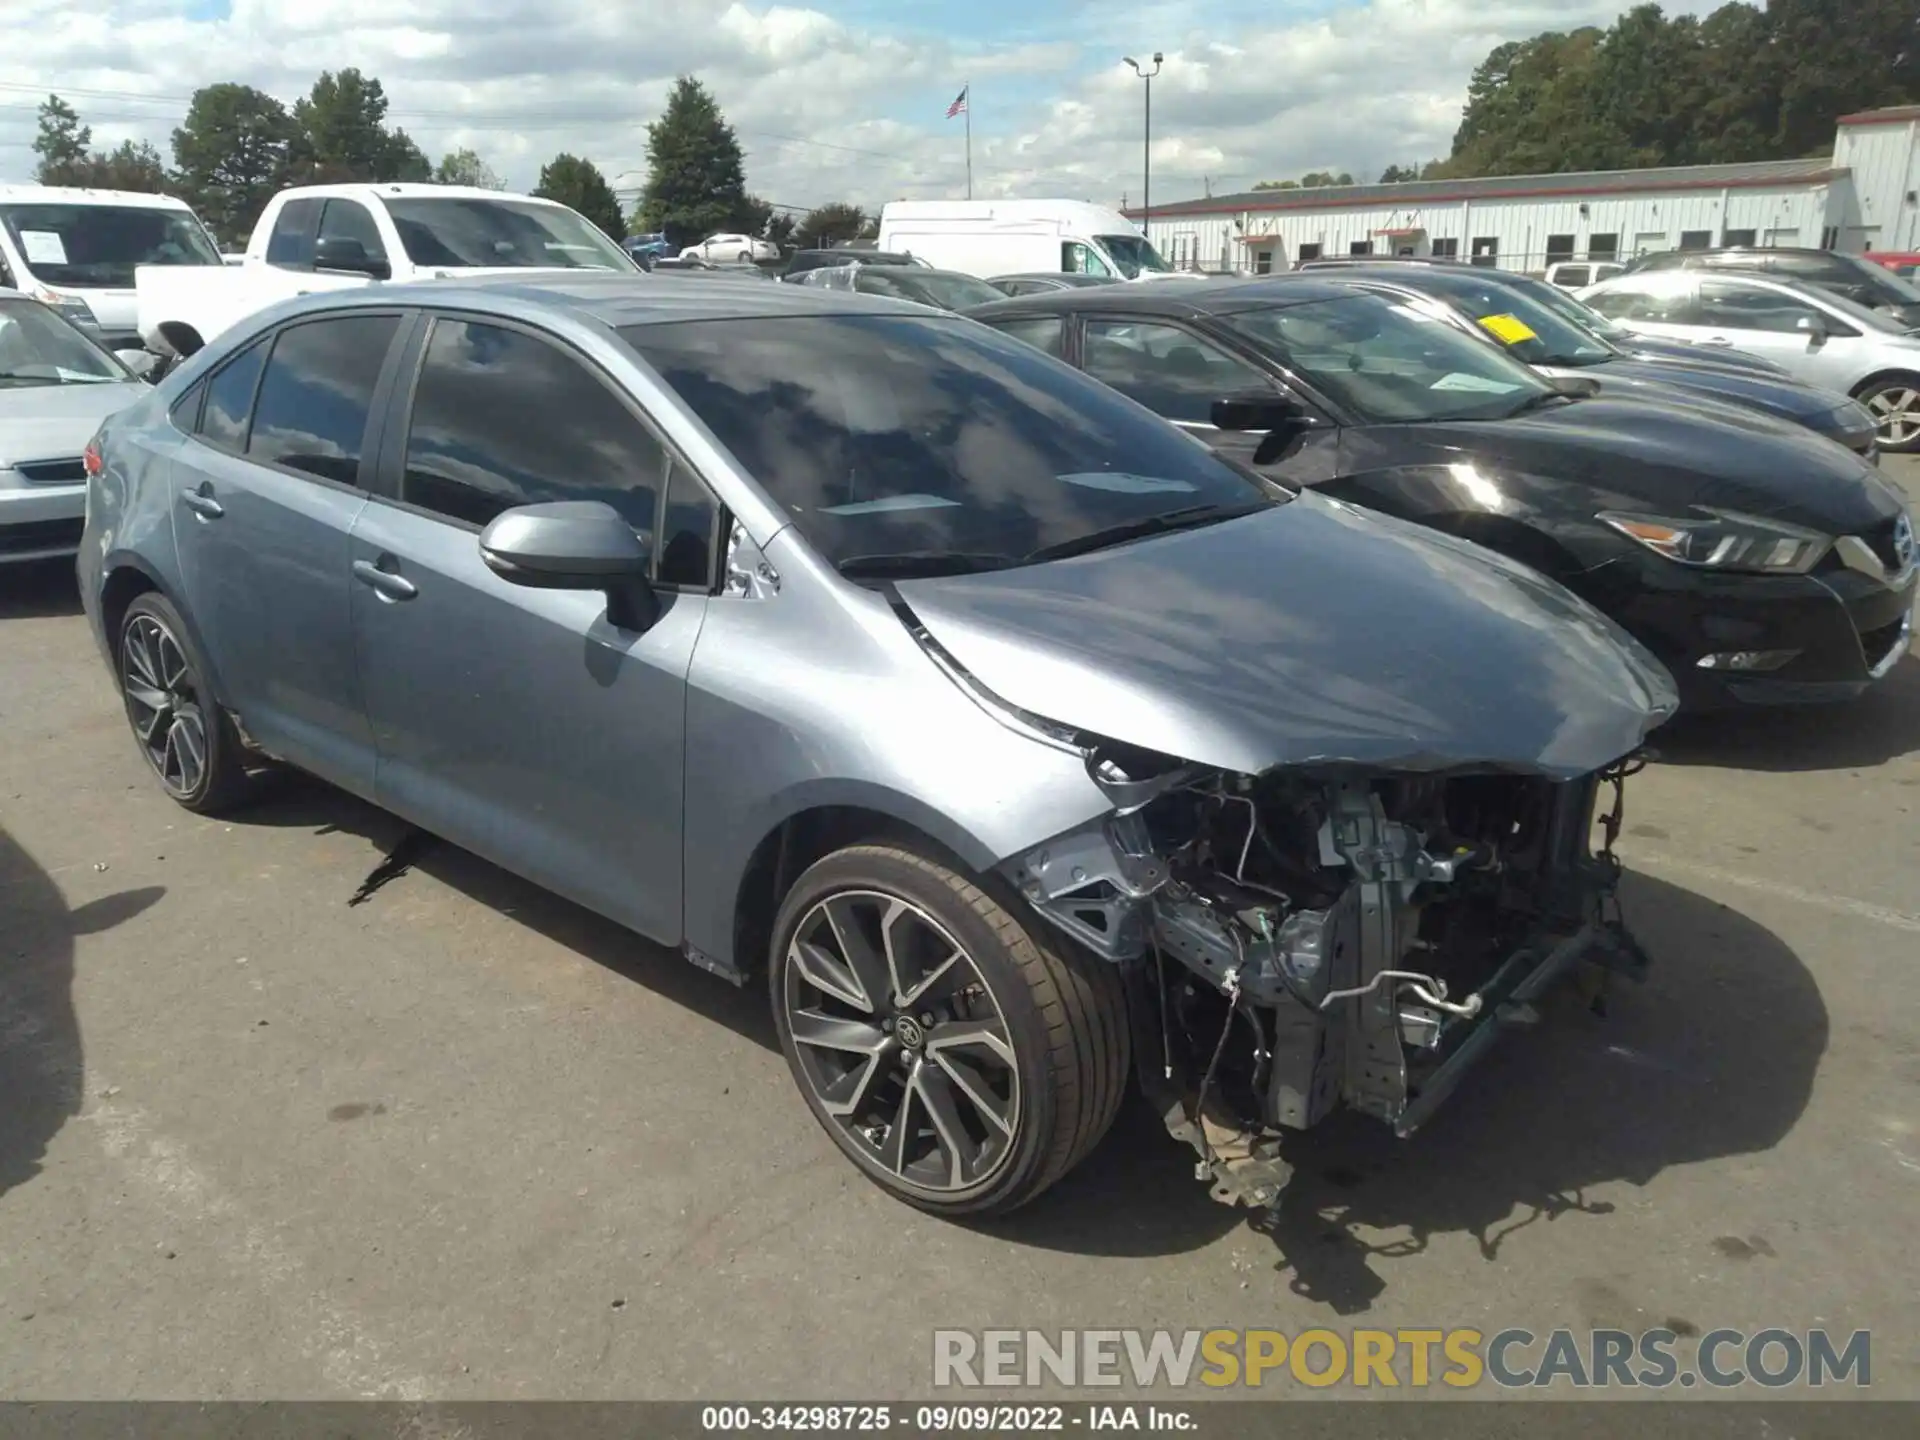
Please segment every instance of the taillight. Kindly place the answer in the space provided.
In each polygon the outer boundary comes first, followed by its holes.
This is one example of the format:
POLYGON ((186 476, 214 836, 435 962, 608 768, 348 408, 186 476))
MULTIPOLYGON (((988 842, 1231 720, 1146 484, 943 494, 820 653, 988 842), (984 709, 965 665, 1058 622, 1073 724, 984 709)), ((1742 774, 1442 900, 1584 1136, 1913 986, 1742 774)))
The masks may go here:
POLYGON ((83 467, 88 477, 96 477, 102 473, 104 466, 103 458, 97 438, 88 442, 83 452, 83 467))

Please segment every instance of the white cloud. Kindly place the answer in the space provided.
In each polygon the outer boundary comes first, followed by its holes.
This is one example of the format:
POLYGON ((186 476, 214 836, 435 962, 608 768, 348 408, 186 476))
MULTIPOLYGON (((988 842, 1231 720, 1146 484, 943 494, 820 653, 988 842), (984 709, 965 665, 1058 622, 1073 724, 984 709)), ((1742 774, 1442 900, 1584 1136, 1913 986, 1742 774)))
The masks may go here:
MULTIPOLYGON (((104 143, 149 139, 163 150, 195 87, 228 79, 254 84, 291 102, 323 68, 358 66, 384 82, 398 122, 432 155, 471 145, 518 189, 532 185, 541 162, 562 149, 589 156, 623 188, 639 183, 646 133, 677 73, 699 74, 741 133, 754 192, 790 204, 960 194, 965 178, 963 123, 941 118, 963 78, 973 81, 975 193, 1138 198, 1142 85, 1118 57, 1154 35, 1167 60, 1154 86, 1154 195, 1168 200, 1198 193, 1204 176, 1217 192, 1328 167, 1371 178, 1384 165, 1446 154, 1472 68, 1496 44, 1547 29, 1610 21, 1619 0, 1356 0, 1255 7, 1180 3, 1079 8, 1071 20, 1001 43, 985 32, 994 4, 942 35, 833 18, 833 0, 814 8, 707 0, 652 0, 624 6, 589 0, 372 0, 234 0, 224 16, 210 0, 105 0, 86 12, 64 0, 15 0, 0 9, 0 180, 29 177, 35 107, 49 90, 65 95, 104 143)), ((1707 7, 1682 0, 1669 13, 1707 7)))

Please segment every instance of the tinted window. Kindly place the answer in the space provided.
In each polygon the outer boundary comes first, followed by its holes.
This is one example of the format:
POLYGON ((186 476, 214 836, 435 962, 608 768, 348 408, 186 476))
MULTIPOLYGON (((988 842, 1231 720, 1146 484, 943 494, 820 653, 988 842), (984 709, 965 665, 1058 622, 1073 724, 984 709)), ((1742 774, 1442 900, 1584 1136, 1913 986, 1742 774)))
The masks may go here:
POLYGON ((1679 250, 1689 252, 1706 250, 1712 246, 1712 236, 1710 231, 1682 231, 1680 237, 1679 250))
POLYGON ((1000 319, 988 322, 1003 333, 1023 341, 1055 357, 1063 355, 1065 321, 1059 315, 1000 319))
POLYGON ((415 393, 407 449, 403 499, 449 517, 482 526, 512 506, 561 500, 599 500, 611 505, 636 529, 652 533, 667 458, 662 446, 605 383, 556 345, 519 331, 476 322, 440 320, 430 339, 415 393))
POLYGON ((0 206, 0 221, 33 276, 49 286, 132 288, 137 265, 180 265, 213 266, 221 263, 217 249, 194 215, 183 209, 105 205, 27 204, 0 206))
POLYGON ((372 398, 387 350, 400 322, 397 316, 359 315, 297 324, 278 333, 258 390, 246 454, 254 458, 345 484, 357 484, 361 449, 372 398))
POLYGON ((1086 323, 1084 338, 1084 367, 1088 374, 1171 420, 1208 423, 1212 401, 1255 389, 1272 390, 1272 383, 1258 371, 1188 331, 1171 325, 1100 320, 1086 323))
POLYGON ((1618 232, 1591 233, 1588 242, 1588 257, 1593 260, 1611 260, 1616 257, 1618 246, 1618 232))
POLYGON ((268 343, 260 340, 231 359, 206 382, 207 401, 201 414, 199 432, 209 442, 237 452, 244 451, 250 413, 268 343))
POLYGON ((632 274, 636 268, 629 256, 584 218, 564 207, 527 200, 446 197, 418 198, 385 199, 384 203, 409 259, 417 265, 444 267, 551 267, 605 269, 632 274))
POLYGON ((1357 296, 1243 313, 1231 318, 1234 328, 1301 378, 1367 422, 1497 418, 1510 415, 1538 396, 1552 392, 1532 371, 1498 349, 1473 338, 1431 310, 1374 296, 1357 296))
POLYGON ((1802 320, 1826 319, 1817 308, 1785 293, 1709 278, 1701 283, 1698 324, 1716 327, 1782 333, 1796 333, 1802 320))
POLYGON ((620 333, 660 373, 826 559, 843 567, 864 556, 871 571, 1004 564, 1119 524, 1194 506, 1244 507, 1270 504, 1269 493, 1200 446, 1077 373, 986 327, 946 317, 841 314, 685 322, 624 328, 620 333))
POLYGON ((266 259, 269 264, 289 268, 304 268, 311 264, 311 238, 322 202, 316 199, 301 199, 289 202, 279 211, 269 238, 266 259))
POLYGON ((661 520, 656 577, 664 584, 704 587, 710 584, 719 506, 687 466, 674 460, 669 466, 667 498, 661 520))
POLYGON ((318 233, 320 240, 341 240, 358 243, 370 259, 385 259, 385 252, 378 228, 371 214, 363 204, 349 200, 334 199, 326 202, 318 233))
POLYGON ((1588 329, 1574 325, 1526 291, 1504 282, 1480 282, 1477 276, 1452 277, 1435 275, 1428 283, 1432 286, 1414 285, 1449 305, 1508 347, 1515 357, 1530 364, 1591 365, 1616 357, 1613 348, 1597 340, 1588 329))
POLYGON ((1002 295, 986 282, 963 274, 939 272, 907 267, 877 268, 861 266, 855 270, 855 288, 863 292, 880 294, 946 309, 957 310, 998 300, 1002 295))
POLYGON ((1589 268, 1584 265, 1565 264, 1559 267, 1554 274, 1554 282, 1560 285, 1577 288, 1582 287, 1589 283, 1589 268))

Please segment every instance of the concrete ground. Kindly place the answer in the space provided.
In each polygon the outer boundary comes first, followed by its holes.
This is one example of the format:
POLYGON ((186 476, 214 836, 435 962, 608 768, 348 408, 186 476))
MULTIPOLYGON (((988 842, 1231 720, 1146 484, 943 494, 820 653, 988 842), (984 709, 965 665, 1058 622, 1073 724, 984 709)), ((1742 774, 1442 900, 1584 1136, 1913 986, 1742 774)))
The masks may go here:
MULTIPOLYGON (((1293 1147, 1300 1176, 1269 1234, 1209 1200, 1177 1148, 1135 1104, 1091 1161, 1028 1211, 993 1225, 942 1224, 888 1200, 857 1177, 808 1118, 775 1044, 765 1003, 463 853, 441 846, 359 906, 347 903, 401 827, 325 787, 289 780, 230 821, 197 820, 165 801, 136 754, 62 568, 0 584, 0 1394, 13 1397, 877 1397, 927 1395, 934 1327, 1347 1326, 1871 1328, 1876 1395, 1920 1398, 1920 1309, 1908 1236, 1920 1207, 1920 658, 1852 708, 1715 721, 1665 738, 1665 760, 1629 785, 1625 909, 1658 965, 1645 987, 1619 989, 1606 1020, 1575 1010, 1499 1049, 1427 1130, 1401 1145, 1364 1123, 1320 1131, 1293 1147)), ((1920 464, 1888 467, 1920 495, 1920 464)))

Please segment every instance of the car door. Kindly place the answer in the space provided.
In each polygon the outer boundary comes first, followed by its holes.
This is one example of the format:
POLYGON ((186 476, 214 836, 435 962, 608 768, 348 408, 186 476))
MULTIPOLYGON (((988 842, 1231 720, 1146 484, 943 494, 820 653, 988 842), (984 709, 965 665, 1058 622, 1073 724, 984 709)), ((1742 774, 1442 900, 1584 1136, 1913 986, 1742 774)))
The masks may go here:
POLYGON ((1729 345, 1780 364, 1801 381, 1846 393, 1855 378, 1849 354, 1861 333, 1841 317, 1785 289, 1746 282, 1734 276, 1706 276, 1700 283, 1698 318, 1708 345, 1729 345))
POLYGON ((375 752, 362 703, 350 624, 349 532, 367 497, 362 475, 373 397, 402 322, 398 310, 299 320, 261 338, 227 360, 207 379, 191 439, 174 463, 175 533, 186 609, 222 683, 226 699, 252 737, 270 752, 360 794, 371 794, 375 752))
POLYGON ((361 676, 377 751, 376 793, 381 803, 425 828, 665 942, 680 939, 685 680, 710 591, 719 510, 693 473, 664 445, 630 401, 582 355, 548 333, 498 320, 448 313, 425 319, 413 340, 412 383, 397 388, 381 458, 381 491, 362 513, 352 535, 352 612, 361 676), (642 632, 614 625, 601 593, 527 588, 500 580, 484 565, 477 540, 485 524, 513 505, 561 500, 602 500, 653 538, 659 618, 642 632))
POLYGON ((1210 420, 1213 400, 1255 393, 1278 395, 1283 389, 1271 376, 1214 340, 1178 322, 1097 315, 1084 318, 1079 341, 1079 362, 1086 373, 1142 404, 1225 454, 1285 481, 1305 485, 1326 483, 1338 474, 1339 446, 1338 430, 1328 425, 1283 433, 1223 431, 1210 420))

